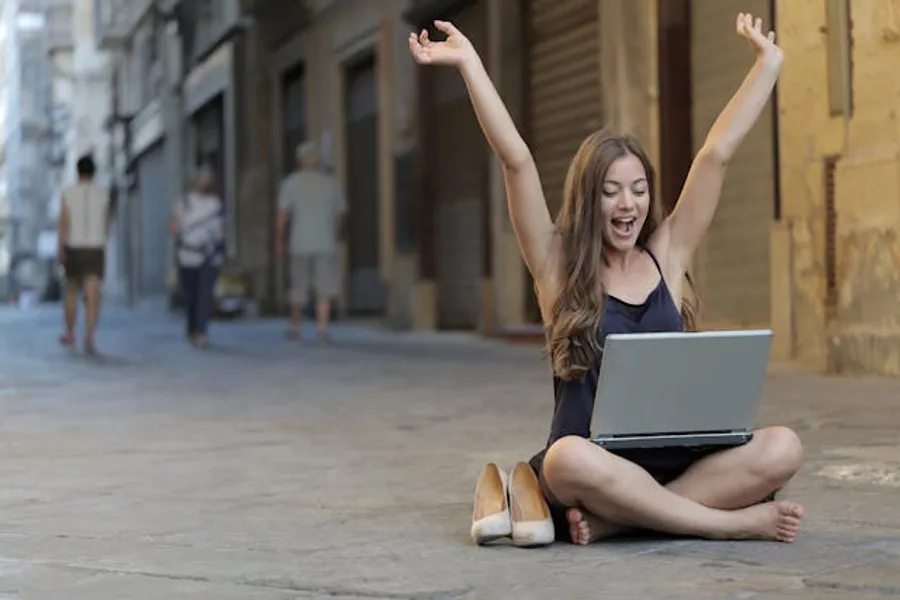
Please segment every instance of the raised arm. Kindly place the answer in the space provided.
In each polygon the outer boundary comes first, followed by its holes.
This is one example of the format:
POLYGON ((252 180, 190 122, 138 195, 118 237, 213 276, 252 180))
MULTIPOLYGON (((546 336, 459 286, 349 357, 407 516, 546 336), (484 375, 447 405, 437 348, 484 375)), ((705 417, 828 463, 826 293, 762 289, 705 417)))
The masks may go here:
POLYGON ((545 276, 552 245, 554 226, 543 193, 537 170, 532 156, 495 88, 480 58, 469 40, 452 23, 435 20, 435 27, 447 35, 447 41, 437 42, 430 41, 425 30, 418 36, 411 32, 409 39, 410 49, 418 64, 454 66, 459 69, 467 87, 473 108, 485 137, 502 164, 507 193, 508 207, 523 258, 540 288, 545 276))
POLYGON ((712 126, 690 169, 686 182, 674 211, 661 231, 668 236, 668 256, 671 263, 683 272, 687 269, 693 254, 712 221, 719 202, 727 166, 740 144, 756 122, 771 95, 780 71, 783 59, 782 52, 775 44, 775 32, 763 33, 761 19, 754 20, 751 14, 740 13, 737 18, 737 33, 747 39, 756 52, 756 61, 741 85, 712 126))

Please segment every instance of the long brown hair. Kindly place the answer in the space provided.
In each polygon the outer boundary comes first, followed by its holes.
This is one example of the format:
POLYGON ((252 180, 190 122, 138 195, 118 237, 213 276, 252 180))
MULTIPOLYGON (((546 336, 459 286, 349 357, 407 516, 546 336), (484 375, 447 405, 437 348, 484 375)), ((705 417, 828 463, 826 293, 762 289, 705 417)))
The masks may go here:
MULTIPOLYGON (((666 217, 666 210, 657 195, 653 165, 637 139, 629 135, 614 134, 607 130, 601 130, 590 135, 582 142, 570 165, 564 186, 562 206, 556 221, 556 233, 560 238, 563 260, 562 287, 553 307, 547 329, 547 349, 554 374, 566 380, 582 378, 595 363, 599 350, 597 335, 604 309, 603 285, 600 279, 604 247, 600 226, 600 195, 607 172, 613 162, 631 154, 639 159, 646 173, 650 203, 648 214, 637 240, 638 246, 644 246, 666 217)), ((694 330, 696 323, 696 306, 686 293, 680 309, 686 330, 694 330)), ((688 284, 693 288, 689 275, 688 284)))

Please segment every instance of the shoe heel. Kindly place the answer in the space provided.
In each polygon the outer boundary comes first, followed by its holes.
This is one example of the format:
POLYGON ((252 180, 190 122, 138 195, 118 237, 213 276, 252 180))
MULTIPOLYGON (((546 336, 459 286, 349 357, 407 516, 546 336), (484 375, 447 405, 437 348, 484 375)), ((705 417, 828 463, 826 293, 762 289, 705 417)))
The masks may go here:
POLYGON ((529 464, 520 461, 511 473, 508 485, 513 544, 518 547, 528 548, 549 545, 555 541, 555 530, 550 511, 538 480, 529 464))
POLYGON ((508 478, 505 472, 494 463, 488 463, 483 468, 479 476, 476 486, 471 530, 470 535, 473 541, 478 545, 483 545, 504 538, 508 538, 512 533, 508 496, 508 478))

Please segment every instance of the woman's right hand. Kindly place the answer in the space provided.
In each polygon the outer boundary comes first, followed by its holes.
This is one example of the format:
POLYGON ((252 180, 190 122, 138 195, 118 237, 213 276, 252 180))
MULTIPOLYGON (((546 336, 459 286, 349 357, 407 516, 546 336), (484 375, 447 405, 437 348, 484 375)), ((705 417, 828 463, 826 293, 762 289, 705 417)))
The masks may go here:
POLYGON ((435 20, 434 24, 437 29, 447 35, 447 40, 439 42, 431 41, 425 28, 417 37, 415 33, 410 33, 409 40, 410 50, 414 58, 419 64, 432 65, 444 65, 458 67, 469 61, 477 58, 477 54, 472 44, 454 25, 446 21, 435 20))

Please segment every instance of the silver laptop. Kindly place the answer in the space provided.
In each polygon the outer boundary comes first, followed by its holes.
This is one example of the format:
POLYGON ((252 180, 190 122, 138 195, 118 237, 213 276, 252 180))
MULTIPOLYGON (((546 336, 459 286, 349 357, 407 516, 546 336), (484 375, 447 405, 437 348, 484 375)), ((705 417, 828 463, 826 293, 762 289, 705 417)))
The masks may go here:
POLYGON ((773 334, 771 330, 749 330, 688 333, 612 334, 606 337, 592 421, 592 439, 608 450, 675 446, 739 445, 750 440, 765 379, 773 334))

